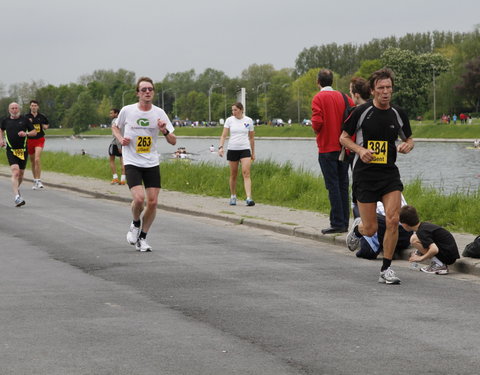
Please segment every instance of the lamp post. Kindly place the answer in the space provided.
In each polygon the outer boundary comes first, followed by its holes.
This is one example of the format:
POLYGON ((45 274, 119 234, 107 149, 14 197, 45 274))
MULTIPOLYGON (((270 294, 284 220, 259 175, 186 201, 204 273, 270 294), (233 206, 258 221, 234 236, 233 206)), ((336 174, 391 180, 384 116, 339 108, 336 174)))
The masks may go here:
POLYGON ((126 93, 131 91, 135 91, 135 89, 130 89, 123 91, 122 96, 122 107, 124 107, 125 106, 124 101, 124 97, 126 93))
POLYGON ((165 89, 165 91, 162 87, 161 91, 162 107, 165 111, 164 93, 168 91, 172 92, 174 95, 174 102, 173 111, 175 116, 176 116, 175 112, 177 96, 176 97, 176 92, 169 88, 165 89))
POLYGON ((268 123, 267 105, 267 86, 271 83, 267 82, 263 82, 262 84, 264 88, 264 93, 265 97, 264 100, 265 118, 266 123, 268 123))
POLYGON ((208 113, 209 125, 211 121, 211 96, 212 90, 216 87, 220 87, 220 85, 216 83, 215 83, 211 85, 208 91, 208 107, 209 105, 208 111, 208 113))
POLYGON ((436 123, 436 95, 435 78, 435 67, 436 66, 432 65, 433 84, 433 121, 435 125, 436 123))
POLYGON ((222 85, 222 92, 224 96, 224 119, 225 121, 227 116, 227 112, 226 95, 226 87, 223 87, 222 85))

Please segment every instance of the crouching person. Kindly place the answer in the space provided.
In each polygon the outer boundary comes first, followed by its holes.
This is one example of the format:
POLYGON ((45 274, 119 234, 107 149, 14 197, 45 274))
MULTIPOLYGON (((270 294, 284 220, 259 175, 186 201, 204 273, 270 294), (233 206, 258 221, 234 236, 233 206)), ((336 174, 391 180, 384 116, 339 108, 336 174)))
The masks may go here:
POLYGON ((406 205, 400 209, 399 218, 401 224, 405 230, 415 232, 411 237, 410 241, 412 246, 416 249, 409 258, 409 262, 421 262, 425 260, 431 259, 431 264, 421 268, 423 272, 442 275, 448 274, 448 266, 454 263, 459 257, 458 247, 452 234, 442 227, 428 222, 420 222, 416 209, 410 205, 406 205))

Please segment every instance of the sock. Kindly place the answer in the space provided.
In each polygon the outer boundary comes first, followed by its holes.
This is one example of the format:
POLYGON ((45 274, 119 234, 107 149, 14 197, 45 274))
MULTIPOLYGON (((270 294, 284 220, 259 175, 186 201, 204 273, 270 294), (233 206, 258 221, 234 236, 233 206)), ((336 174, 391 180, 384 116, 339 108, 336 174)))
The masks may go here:
POLYGON ((121 177, 121 181, 125 181, 126 180, 126 176, 122 174, 121 177))
POLYGON ((436 263, 439 266, 444 266, 445 264, 435 256, 432 259, 432 261, 436 263))
POLYGON ((381 270, 382 272, 386 270, 386 269, 390 267, 392 260, 390 259, 383 258, 383 262, 381 270))
POLYGON ((251 197, 247 196, 246 200, 251 200, 251 197))
POLYGON ((148 234, 143 231, 141 231, 139 237, 140 238, 145 239, 147 235, 148 234))
POLYGON ((231 195, 231 198, 236 198, 236 195, 231 195))
POLYGON ((141 223, 141 221, 139 220, 135 221, 134 219, 133 223, 135 227, 139 228, 141 223))
POLYGON ((354 232, 353 230, 354 234, 358 237, 356 238, 361 238, 363 237, 361 233, 360 233, 358 229, 358 225, 357 224, 354 228, 354 232))
POLYGON ((118 175, 116 173, 114 174, 113 175, 113 179, 118 179, 118 175))

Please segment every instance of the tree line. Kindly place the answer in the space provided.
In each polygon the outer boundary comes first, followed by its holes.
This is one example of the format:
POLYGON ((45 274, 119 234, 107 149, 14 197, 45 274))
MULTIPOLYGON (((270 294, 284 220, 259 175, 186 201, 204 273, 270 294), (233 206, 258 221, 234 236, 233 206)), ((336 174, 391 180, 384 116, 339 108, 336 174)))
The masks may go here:
MULTIPOLYGON (((230 78, 224 72, 209 68, 199 74, 192 70, 167 74, 162 81, 155 83, 156 93, 156 104, 164 108, 171 118, 176 118, 205 121, 212 120, 217 121, 230 115, 231 104, 235 102, 240 88, 246 88, 247 113, 250 117, 264 121, 274 118, 292 119, 294 123, 311 116, 311 100, 317 91, 316 76, 319 68, 329 68, 335 72, 334 88, 348 93, 349 81, 354 76, 368 77, 372 72, 384 66, 392 68, 396 75, 394 101, 405 108, 411 119, 420 116, 425 118, 440 117, 440 113, 479 112, 480 100, 480 30, 478 26, 471 33, 439 32, 408 34, 400 38, 394 37, 375 39, 365 44, 356 45, 349 43, 340 46, 334 43, 306 48, 300 52, 293 68, 276 70, 272 64, 250 65, 238 77, 230 78)), ((27 112, 29 99, 34 98, 40 102, 42 112, 48 115, 52 127, 72 127, 77 133, 86 130, 89 125, 107 123, 110 108, 136 102, 134 87, 136 78, 134 71, 120 70, 98 70, 80 77, 77 82, 58 86, 47 85, 42 82, 20 83, 9 86, 8 94, 0 95, 0 114, 5 115, 9 101, 18 101, 27 112)))

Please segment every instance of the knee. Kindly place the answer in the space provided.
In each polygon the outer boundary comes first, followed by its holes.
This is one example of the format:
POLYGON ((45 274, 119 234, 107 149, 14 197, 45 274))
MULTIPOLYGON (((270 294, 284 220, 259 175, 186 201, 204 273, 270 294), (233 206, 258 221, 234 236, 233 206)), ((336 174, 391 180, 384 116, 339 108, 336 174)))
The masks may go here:
POLYGON ((148 209, 155 209, 157 207, 158 203, 158 198, 152 198, 148 199, 146 204, 148 209))
POLYGON ((398 230, 399 222, 399 215, 397 214, 393 214, 395 215, 390 215, 386 217, 385 224, 386 226, 386 230, 391 231, 396 231, 398 230))
POLYGON ((413 246, 421 244, 421 243, 417 235, 416 234, 412 234, 412 236, 410 238, 410 244, 413 246))
POLYGON ((243 170, 242 173, 243 177, 246 178, 250 178, 250 170, 243 170))
POLYGON ((375 223, 362 223, 361 233, 365 236, 371 237, 372 236, 378 231, 378 225, 375 221, 375 223))

